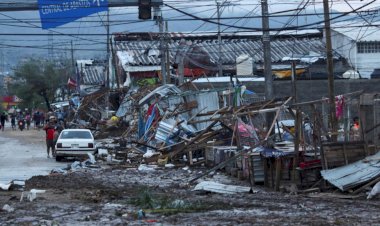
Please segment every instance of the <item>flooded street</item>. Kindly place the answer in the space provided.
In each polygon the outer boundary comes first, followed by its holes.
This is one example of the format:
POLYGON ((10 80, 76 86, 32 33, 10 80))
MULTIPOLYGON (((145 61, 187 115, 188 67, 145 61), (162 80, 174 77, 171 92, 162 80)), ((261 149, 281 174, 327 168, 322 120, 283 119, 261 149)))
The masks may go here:
POLYGON ((45 142, 45 132, 42 130, 38 131, 33 129, 20 131, 18 130, 12 131, 8 124, 4 132, 0 132, 0 183, 6 184, 13 180, 21 180, 23 181, 37 175, 47 175, 53 168, 64 167, 67 163, 56 162, 54 158, 47 158, 45 142))

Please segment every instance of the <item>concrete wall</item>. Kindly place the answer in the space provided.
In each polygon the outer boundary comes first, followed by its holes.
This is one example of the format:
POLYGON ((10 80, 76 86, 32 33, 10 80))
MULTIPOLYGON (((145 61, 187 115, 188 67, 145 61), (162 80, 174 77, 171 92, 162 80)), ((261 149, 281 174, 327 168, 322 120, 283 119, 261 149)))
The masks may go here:
MULTIPOLYGON (((297 95, 299 102, 322 99, 320 98, 324 97, 328 97, 328 80, 300 80, 296 81, 297 91, 297 95)), ((367 93, 373 93, 380 92, 380 79, 362 79, 360 80, 335 80, 334 84, 335 86, 335 94, 337 95, 363 90, 367 93)), ((274 81, 274 92, 276 97, 281 97, 292 96, 292 86, 291 81, 274 81)), ((243 84, 246 85, 248 89, 257 93, 265 94, 265 86, 264 82, 247 82, 243 84)), ((213 83, 214 88, 228 87, 228 83, 213 83)), ((210 88, 210 85, 206 83, 202 84, 200 83, 196 83, 197 87, 202 88, 210 88)))
POLYGON ((356 40, 353 40, 343 34, 336 31, 332 31, 332 47, 334 51, 336 51, 344 57, 352 67, 358 71, 363 78, 369 78, 374 69, 380 68, 380 53, 357 53, 357 47, 356 40))

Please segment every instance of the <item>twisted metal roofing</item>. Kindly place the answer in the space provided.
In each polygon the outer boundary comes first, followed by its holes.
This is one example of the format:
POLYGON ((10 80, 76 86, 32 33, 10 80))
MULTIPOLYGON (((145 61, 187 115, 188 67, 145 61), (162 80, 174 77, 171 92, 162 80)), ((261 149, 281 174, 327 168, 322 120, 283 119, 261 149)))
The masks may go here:
POLYGON ((82 68, 81 69, 81 80, 82 80, 81 84, 86 85, 100 85, 104 84, 105 80, 106 73, 105 68, 104 66, 94 66, 90 65, 92 66, 86 66, 82 68))
MULTIPOLYGON (((324 58, 325 54, 325 44, 322 37, 314 37, 309 38, 304 35, 300 37, 295 36, 286 38, 276 39, 272 38, 271 45, 271 56, 272 62, 280 62, 285 57, 307 57, 311 55, 324 58)), ((206 38, 203 35, 198 38, 193 36, 187 38, 184 34, 181 38, 173 39, 168 43, 169 54, 171 63, 175 63, 177 54, 187 52, 186 58, 193 63, 195 57, 199 59, 210 57, 210 61, 216 63, 219 57, 219 46, 216 35, 213 37, 210 36, 206 38), (196 47, 202 51, 191 52, 196 47)), ((127 64, 133 66, 160 65, 161 59, 160 54, 160 41, 158 35, 149 40, 131 40, 115 41, 114 48, 116 52, 122 52, 127 53, 130 57, 127 64)), ((225 65, 232 65, 236 64, 236 58, 244 54, 252 57, 255 63, 262 63, 263 59, 263 50, 261 36, 245 38, 239 37, 228 37, 228 39, 222 39, 221 49, 222 57, 222 63, 225 65)))

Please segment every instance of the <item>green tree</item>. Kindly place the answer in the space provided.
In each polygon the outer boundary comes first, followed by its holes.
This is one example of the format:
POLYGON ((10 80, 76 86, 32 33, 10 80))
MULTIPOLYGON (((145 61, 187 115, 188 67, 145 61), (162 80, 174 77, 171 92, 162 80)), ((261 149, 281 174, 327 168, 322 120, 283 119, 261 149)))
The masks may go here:
POLYGON ((31 109, 37 107, 42 107, 41 103, 46 103, 45 107, 48 108, 48 104, 55 100, 55 94, 58 89, 62 87, 63 83, 67 80, 67 71, 64 66, 56 66, 55 62, 48 61, 39 59, 30 59, 26 61, 19 64, 15 72, 13 77, 14 81, 10 87, 10 92, 23 100, 22 104, 20 104, 20 109, 27 108, 31 109))

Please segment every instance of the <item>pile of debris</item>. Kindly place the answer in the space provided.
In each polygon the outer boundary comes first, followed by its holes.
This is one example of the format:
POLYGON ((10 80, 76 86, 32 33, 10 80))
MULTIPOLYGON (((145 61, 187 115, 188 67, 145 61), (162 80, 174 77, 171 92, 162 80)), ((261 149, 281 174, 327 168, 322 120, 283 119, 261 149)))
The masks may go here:
MULTIPOLYGON (((325 164, 336 157, 327 155, 325 144, 333 141, 336 134, 331 134, 325 119, 326 99, 300 103, 292 103, 292 97, 279 98, 268 100, 249 90, 243 85, 237 85, 233 87, 200 89, 191 81, 181 86, 170 84, 159 86, 147 86, 139 88, 132 88, 112 94, 113 100, 117 99, 119 103, 111 102, 115 112, 104 112, 107 93, 96 93, 83 99, 76 113, 76 121, 86 121, 81 125, 94 130, 97 138, 109 138, 98 145, 106 162, 127 165, 126 167, 138 167, 142 164, 154 164, 160 166, 211 166, 209 170, 189 180, 194 181, 218 169, 223 169, 230 175, 249 180, 252 185, 261 183, 278 191, 284 181, 296 183, 298 187, 311 189, 310 191, 323 191, 323 178, 331 182, 328 178, 325 164), (111 114, 118 120, 108 119, 111 114)), ((337 114, 346 114, 350 109, 347 103, 352 103, 362 91, 338 96, 337 101, 337 114)), ((339 150, 349 147, 349 135, 345 120, 345 125, 340 133, 344 135, 339 138, 344 145, 339 150)), ((358 186, 369 181, 373 183, 379 179, 380 171, 376 171, 371 178, 353 184, 358 186)), ((375 147, 372 153, 368 152, 368 143, 364 142, 366 153, 352 160, 357 161, 377 152, 375 147)), ((345 154, 346 165, 355 161, 347 161, 347 154, 345 154)))

